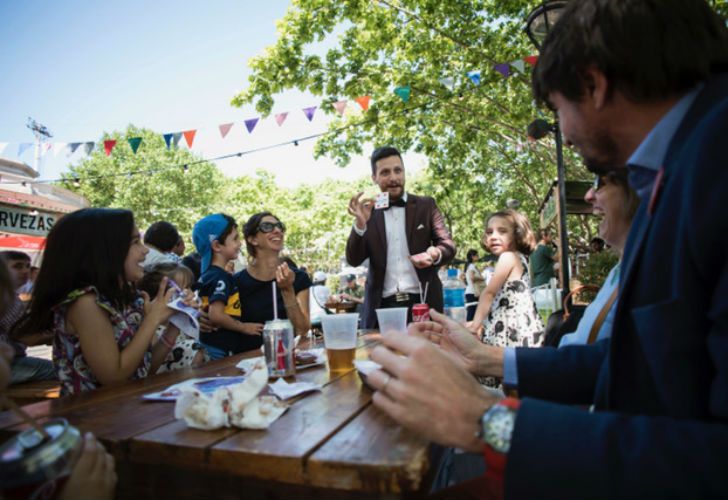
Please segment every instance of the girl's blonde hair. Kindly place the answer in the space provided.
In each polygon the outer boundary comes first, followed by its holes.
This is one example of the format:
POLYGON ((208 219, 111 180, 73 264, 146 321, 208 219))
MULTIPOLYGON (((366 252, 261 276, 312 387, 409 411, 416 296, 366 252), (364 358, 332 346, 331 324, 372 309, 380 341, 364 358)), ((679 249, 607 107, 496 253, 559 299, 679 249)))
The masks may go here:
POLYGON ((484 232, 481 241, 481 245, 488 252, 486 230, 491 219, 498 217, 502 218, 508 221, 514 229, 514 239, 515 249, 519 252, 525 255, 530 255, 536 247, 536 239, 528 219, 524 214, 512 209, 507 209, 492 213, 485 219, 484 228, 484 232))

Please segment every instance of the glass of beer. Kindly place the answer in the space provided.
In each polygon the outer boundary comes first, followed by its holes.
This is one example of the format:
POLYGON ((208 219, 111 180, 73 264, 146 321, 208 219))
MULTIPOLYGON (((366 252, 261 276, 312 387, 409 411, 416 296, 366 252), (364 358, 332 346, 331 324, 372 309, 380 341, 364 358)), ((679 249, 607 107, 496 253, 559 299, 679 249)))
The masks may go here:
POLYGON ((330 372, 344 372, 354 369, 353 361, 355 356, 357 337, 358 317, 358 313, 348 313, 346 314, 324 315, 322 318, 322 324, 324 335, 324 342, 328 358, 329 368, 330 372))

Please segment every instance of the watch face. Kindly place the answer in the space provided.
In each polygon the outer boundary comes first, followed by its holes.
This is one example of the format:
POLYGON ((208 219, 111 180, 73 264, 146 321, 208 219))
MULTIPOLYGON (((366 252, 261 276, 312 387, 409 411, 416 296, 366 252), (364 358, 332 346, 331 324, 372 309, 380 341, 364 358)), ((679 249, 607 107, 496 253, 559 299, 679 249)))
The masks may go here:
POLYGON ((483 434, 483 440, 496 451, 504 454, 509 451, 516 416, 514 411, 502 405, 495 405, 485 413, 482 420, 483 434))

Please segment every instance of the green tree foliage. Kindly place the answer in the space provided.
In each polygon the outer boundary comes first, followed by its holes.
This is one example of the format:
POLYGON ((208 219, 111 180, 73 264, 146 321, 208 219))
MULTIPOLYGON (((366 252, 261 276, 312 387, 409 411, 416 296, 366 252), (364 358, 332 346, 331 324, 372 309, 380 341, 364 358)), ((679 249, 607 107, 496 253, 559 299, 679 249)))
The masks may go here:
POLYGON ((220 197, 224 177, 213 164, 203 161, 188 150, 174 147, 167 150, 163 137, 159 134, 130 125, 124 132, 105 133, 98 144, 103 144, 103 140, 116 139, 117 143, 110 156, 106 156, 102 147, 93 152, 89 157, 77 165, 70 167, 64 185, 89 199, 92 206, 126 208, 134 212, 137 225, 143 229, 154 221, 166 220, 175 224, 183 235, 189 235, 195 221, 205 215, 221 208, 220 197), (135 155, 126 140, 133 137, 142 137, 142 143, 135 155), (81 179, 79 186, 74 186, 73 178, 81 179), (183 169, 183 165, 189 165, 188 170, 183 169))
MULTIPOLYGON (((538 209, 552 180, 556 177, 555 146, 550 137, 533 144, 526 139, 526 125, 539 116, 551 119, 533 105, 530 87, 530 68, 507 79, 492 69, 494 64, 518 60, 535 52, 523 32, 524 19, 533 5, 529 1, 465 0, 454 2, 427 0, 391 0, 375 2, 364 0, 295 0, 278 26, 279 35, 276 43, 249 63, 252 70, 247 87, 232 100, 234 105, 253 103, 264 116, 272 111, 276 95, 292 88, 305 89, 320 97, 322 110, 332 115, 331 132, 318 142, 315 154, 332 156, 343 167, 354 153, 362 153, 366 144, 392 144, 403 150, 419 151, 429 158, 429 172, 419 186, 437 199, 461 248, 478 244, 485 214, 504 207, 507 199, 519 199, 522 209, 536 226, 538 209), (341 99, 352 100, 361 95, 373 96, 369 111, 339 118, 331 104, 341 99), (405 104, 393 91, 394 87, 406 85, 412 87, 411 99, 405 104), (481 85, 475 85, 465 74, 472 70, 481 70, 481 85), (454 78, 454 88, 448 88, 439 81, 443 78, 454 78), (322 45, 329 48, 320 55, 322 45)), ((567 177, 584 178, 589 175, 567 151, 567 177)), ((572 222, 575 237, 587 240, 594 230, 588 225, 572 222)))

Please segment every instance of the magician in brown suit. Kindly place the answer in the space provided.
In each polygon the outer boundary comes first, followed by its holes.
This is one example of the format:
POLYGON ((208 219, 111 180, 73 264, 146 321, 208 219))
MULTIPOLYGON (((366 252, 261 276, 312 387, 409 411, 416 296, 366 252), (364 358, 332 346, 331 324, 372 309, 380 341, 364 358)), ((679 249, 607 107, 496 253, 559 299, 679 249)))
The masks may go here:
POLYGON ((437 274, 438 267, 447 264, 454 257, 456 250, 442 215, 433 198, 405 193, 405 169, 399 151, 392 147, 380 147, 373 152, 371 160, 373 182, 378 185, 382 193, 389 193, 389 208, 375 208, 374 199, 362 199, 363 192, 358 193, 350 200, 348 212, 356 218, 347 242, 346 255, 348 263, 357 267, 369 258, 369 268, 362 311, 362 328, 375 328, 377 324, 375 309, 393 307, 409 307, 408 316, 411 321, 411 306, 420 302, 419 287, 429 283, 426 301, 430 307, 442 312, 443 306, 442 285, 437 274))

